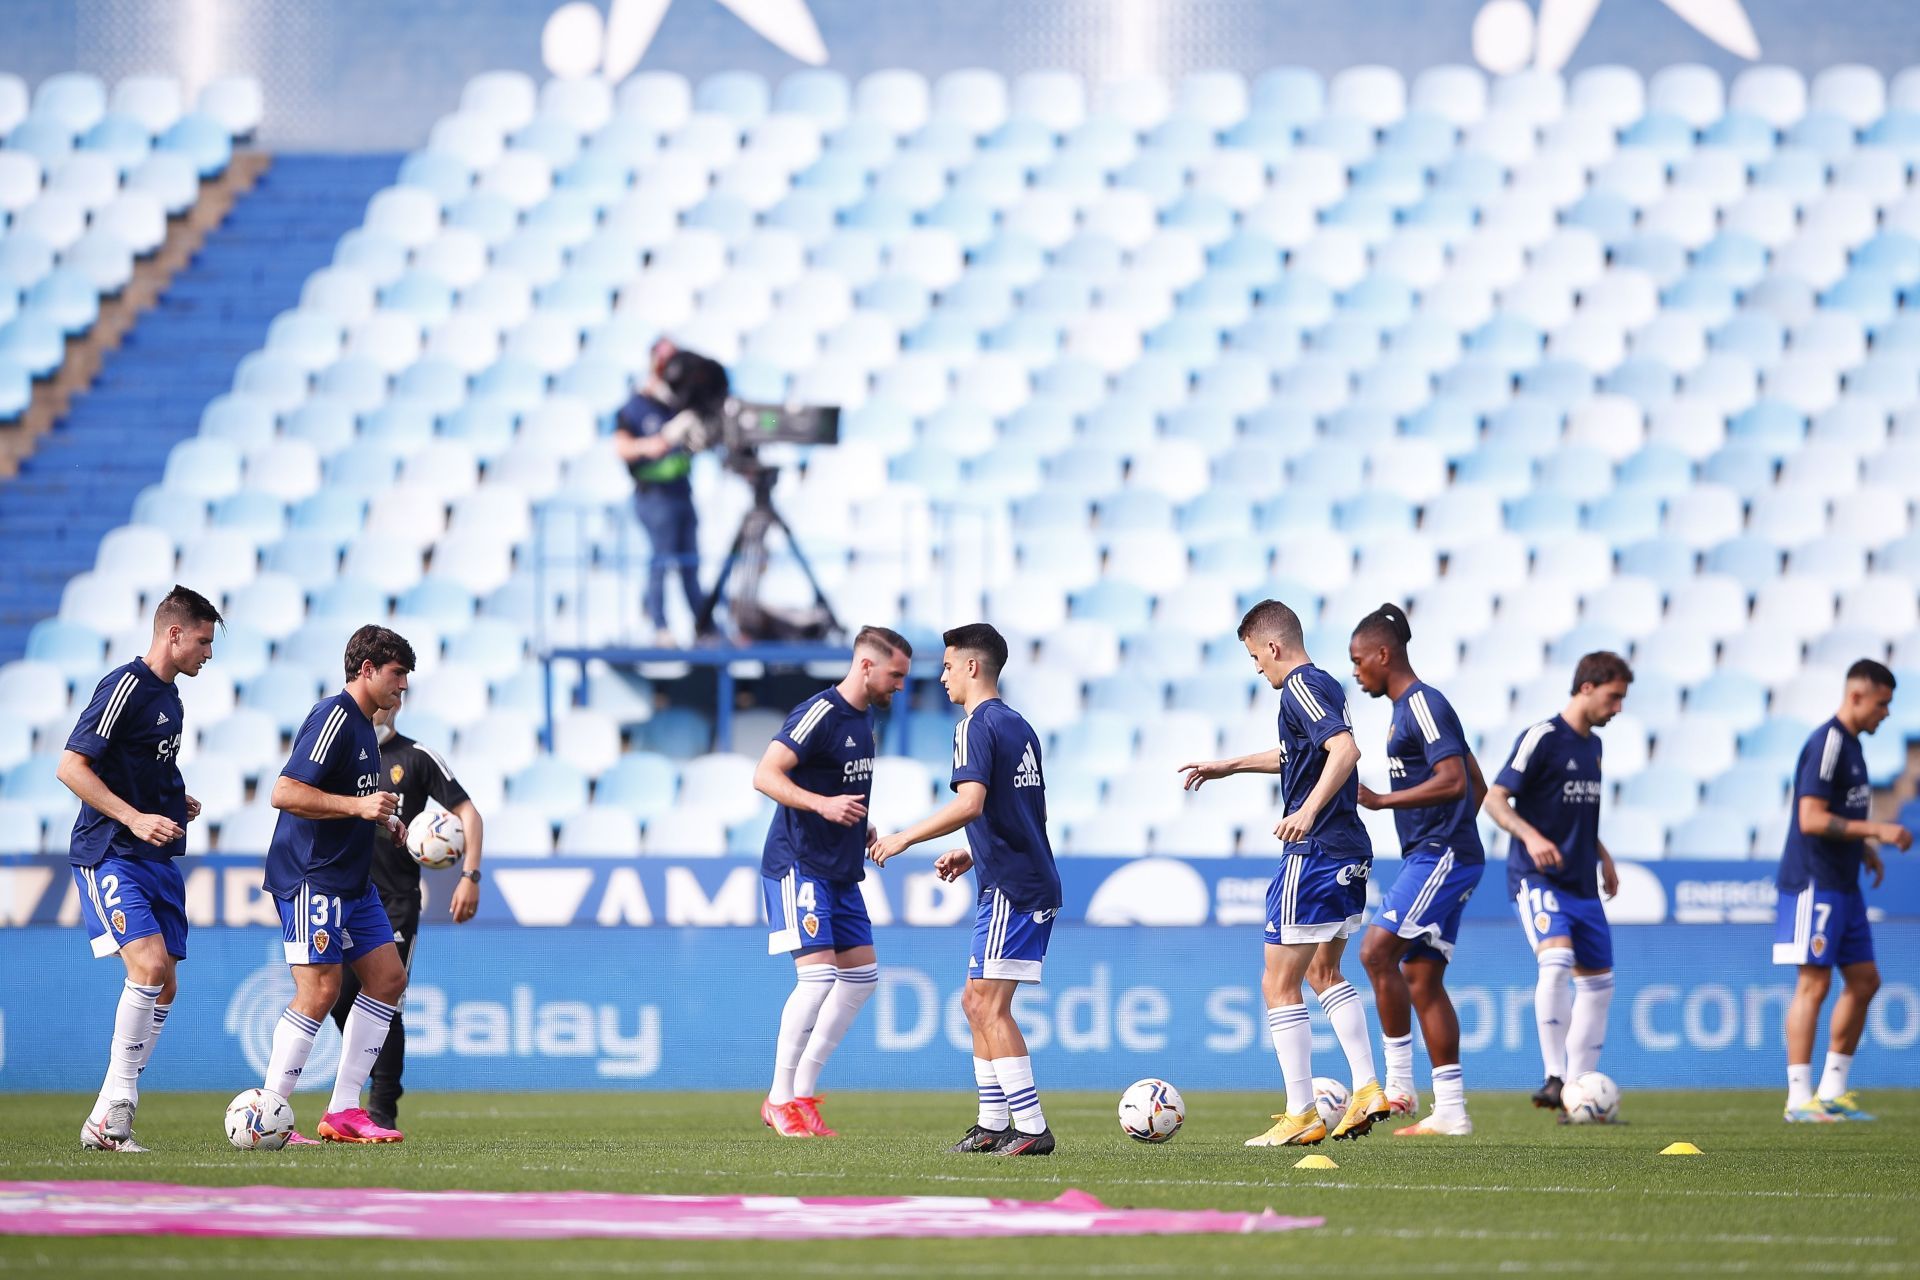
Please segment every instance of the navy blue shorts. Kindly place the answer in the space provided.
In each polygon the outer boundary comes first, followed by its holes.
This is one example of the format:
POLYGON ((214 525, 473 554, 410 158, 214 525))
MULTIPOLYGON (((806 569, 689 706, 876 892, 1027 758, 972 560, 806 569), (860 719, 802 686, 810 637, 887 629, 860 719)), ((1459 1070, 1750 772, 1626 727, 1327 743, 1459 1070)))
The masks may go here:
POLYGON ((1465 905, 1485 873, 1484 861, 1460 863, 1451 849, 1436 845, 1422 845, 1407 853, 1398 876, 1384 898, 1374 924, 1416 944, 1407 951, 1408 958, 1426 955, 1451 960, 1465 905))
POLYGON ((1310 841, 1289 847, 1302 852, 1286 852, 1268 890, 1265 941, 1273 945, 1317 943, 1349 937, 1360 929, 1366 902, 1366 886, 1371 864, 1371 857, 1319 854, 1310 841))
POLYGON ((161 935, 168 954, 177 960, 187 958, 188 923, 184 907, 184 879, 174 859, 123 858, 109 855, 97 866, 72 868, 82 907, 82 914, 96 958, 116 954, 124 944, 146 936, 161 935))
POLYGON ((1597 898, 1578 898, 1562 895, 1558 890, 1522 878, 1516 909, 1530 945, 1536 952, 1544 939, 1563 936, 1570 938, 1576 967, 1593 970, 1611 970, 1613 966, 1610 929, 1601 901, 1597 898))
POLYGON ((1017 911, 995 887, 983 890, 978 903, 967 971, 969 979, 999 979, 1038 984, 1057 910, 1053 909, 1030 912, 1017 911))
POLYGON ((1773 959, 1775 964, 1844 967, 1875 960, 1872 937, 1864 895, 1860 890, 1822 890, 1810 884, 1798 893, 1779 892, 1773 959))
POLYGON ((394 941, 391 923, 377 890, 370 884, 359 898, 316 892, 303 882, 290 899, 275 898, 282 923, 285 958, 289 965, 337 964, 354 962, 381 946, 394 941))
POLYGON ((871 923, 858 882, 836 882, 806 875, 792 866, 782 877, 762 877, 766 915, 769 926, 768 954, 802 953, 826 949, 842 951, 873 944, 871 923))

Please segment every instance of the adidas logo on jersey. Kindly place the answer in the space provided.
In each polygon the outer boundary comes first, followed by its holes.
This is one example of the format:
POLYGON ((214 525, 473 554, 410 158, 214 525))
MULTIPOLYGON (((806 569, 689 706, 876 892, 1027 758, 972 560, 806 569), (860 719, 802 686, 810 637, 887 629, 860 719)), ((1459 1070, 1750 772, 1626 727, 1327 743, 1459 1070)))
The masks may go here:
POLYGON ((849 735, 845 740, 845 748, 856 748, 856 741, 849 735))
POLYGON ((1021 760, 1014 773, 1013 784, 1014 788, 1035 787, 1043 785, 1034 745, 1030 742, 1026 747, 1021 760))
POLYGON ((160 712, 155 725, 166 725, 168 722, 168 718, 164 712, 160 712))
POLYGON ((359 753, 358 759, 364 761, 369 758, 368 754, 363 747, 359 753))
POLYGON ((1566 763, 1566 769, 1569 771, 1574 771, 1577 769, 1577 765, 1575 761, 1569 758, 1566 763))

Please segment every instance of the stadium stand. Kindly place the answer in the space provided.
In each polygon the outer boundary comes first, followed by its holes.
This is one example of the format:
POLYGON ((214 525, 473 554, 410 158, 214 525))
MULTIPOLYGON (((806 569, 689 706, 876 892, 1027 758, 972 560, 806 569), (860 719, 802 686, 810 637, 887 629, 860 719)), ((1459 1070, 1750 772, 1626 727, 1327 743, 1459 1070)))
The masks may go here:
MULTIPOLYGON (((1485 78, 1473 69, 1205 75, 1128 94, 1093 92, 1065 73, 789 77, 636 75, 623 84, 482 74, 293 295, 326 219, 257 226, 280 312, 256 352, 195 362, 230 379, 132 508, 0 677, 5 760, 0 802, 66 839, 51 758, 107 653, 132 652, 144 606, 177 577, 222 597, 232 622, 216 664, 182 689, 201 735, 183 761, 225 849, 258 843, 266 816, 244 790, 326 682, 351 625, 386 611, 422 656, 409 732, 450 744, 499 856, 756 855, 765 812, 748 787, 750 735, 718 751, 703 720, 590 663, 586 701, 539 752, 538 647, 626 640, 627 482, 603 438, 656 333, 724 359, 743 396, 845 406, 843 444, 792 459, 775 493, 842 614, 922 636, 980 610, 1032 650, 1009 671, 1009 697, 1046 730, 1057 845, 1069 853, 1263 854, 1272 801, 1254 786, 1182 796, 1172 783, 1182 759, 1271 741, 1272 707, 1231 631, 1243 606, 1272 594, 1301 610, 1317 660, 1342 674, 1350 626, 1385 598, 1410 601, 1419 670, 1451 694, 1489 770, 1529 720, 1558 710, 1579 653, 1613 646, 1637 667, 1627 711, 1606 730, 1609 845, 1625 856, 1777 856, 1784 780, 1851 658, 1876 655, 1920 688, 1919 499, 1920 75, 1754 68, 1733 78, 1697 66, 1485 78), (540 560, 588 564, 536 586, 540 560)), ((915 812, 937 789, 946 717, 927 710, 915 756, 882 761, 875 806, 915 812)), ((722 555, 745 488, 704 459, 695 473, 706 557, 722 555)), ((1902 773, 1920 702, 1906 697, 1866 752, 1876 784, 1902 773)), ((1381 740, 1386 708, 1358 697, 1351 708, 1363 744, 1381 740)), ((769 598, 807 598, 794 565, 774 565, 769 598)), ((360 204, 371 170, 355 171, 329 212, 360 204)), ((1372 823, 1382 855, 1396 851, 1391 822, 1372 823)), ((272 181, 242 211, 267 218, 272 181)), ((1362 777, 1385 786, 1377 750, 1362 777)))

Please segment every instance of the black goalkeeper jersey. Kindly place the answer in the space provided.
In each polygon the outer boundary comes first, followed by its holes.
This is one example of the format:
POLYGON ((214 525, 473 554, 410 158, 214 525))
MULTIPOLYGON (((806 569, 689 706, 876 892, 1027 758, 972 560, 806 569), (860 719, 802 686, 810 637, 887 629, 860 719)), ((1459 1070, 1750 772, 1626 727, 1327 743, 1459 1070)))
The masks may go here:
MULTIPOLYGON (((449 811, 470 798, 440 755, 398 732, 380 748, 380 788, 399 796, 398 816, 407 824, 426 808, 429 798, 449 811)), ((380 832, 377 837, 371 878, 383 899, 418 899, 421 869, 404 848, 380 832)))

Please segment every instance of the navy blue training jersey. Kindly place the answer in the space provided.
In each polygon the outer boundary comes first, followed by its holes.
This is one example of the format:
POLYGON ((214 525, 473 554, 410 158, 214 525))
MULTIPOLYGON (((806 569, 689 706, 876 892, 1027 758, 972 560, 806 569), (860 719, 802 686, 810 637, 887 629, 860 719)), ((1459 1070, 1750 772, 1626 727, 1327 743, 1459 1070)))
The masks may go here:
MULTIPOLYGON (((794 708, 774 739, 792 750, 799 761, 789 776, 802 789, 823 796, 855 795, 870 802, 875 744, 874 719, 871 711, 855 711, 836 688, 830 688, 794 708)), ((868 826, 865 821, 841 827, 818 815, 781 806, 776 811, 765 841, 762 864, 763 876, 780 877, 796 864, 804 875, 838 882, 857 882, 863 879, 868 826)))
POLYGON ((1597 734, 1580 735, 1559 715, 1529 727, 1519 738, 1495 782, 1511 791, 1517 813, 1560 849, 1562 864, 1550 871, 1537 869, 1520 841, 1512 840, 1507 860, 1509 896, 1517 896, 1522 878, 1546 882, 1568 897, 1598 899, 1598 863, 1602 744, 1597 734))
POLYGON ((1814 731, 1801 751, 1795 771, 1792 807, 1776 885, 1785 892, 1799 892, 1810 882, 1822 890, 1857 890, 1866 846, 1863 840, 1834 840, 1802 834, 1799 824, 1799 802, 1804 795, 1824 799, 1833 816, 1865 821, 1870 815, 1871 788, 1860 739, 1833 717, 1814 731))
MULTIPOLYGON (((106 789, 139 812, 166 816, 184 828, 187 822, 186 790, 177 762, 184 718, 182 703, 176 684, 161 680, 140 657, 103 676, 67 741, 66 749, 89 758, 106 789)), ((151 845, 135 837, 127 827, 82 802, 70 837, 69 862, 76 866, 98 866, 106 856, 163 860, 185 853, 185 837, 163 846, 151 845)))
MULTIPOLYGON (((1388 742, 1390 787, 1395 792, 1411 789, 1430 780, 1438 763, 1450 758, 1461 758, 1464 771, 1468 749, 1457 714, 1439 690, 1417 680, 1394 702, 1388 742)), ((1424 844, 1437 845, 1454 851, 1456 864, 1483 863, 1486 857, 1476 824, 1477 805, 1469 772, 1466 791, 1456 800, 1419 808, 1400 808, 1392 811, 1403 852, 1424 844)))
MULTIPOLYGON (((1302 806, 1319 782, 1327 760, 1326 743, 1342 734, 1350 734, 1344 690, 1340 682, 1316 666, 1309 663, 1294 669, 1282 683, 1278 723, 1283 813, 1291 814, 1302 806)), ((1318 853, 1344 861, 1372 855, 1371 844, 1357 813, 1357 770, 1343 782, 1317 816, 1308 836, 1318 853)))
MULTIPOLYGON (((264 888, 275 897, 290 898, 303 882, 319 893, 353 897, 364 894, 369 886, 377 824, 359 817, 307 819, 282 811, 279 815, 266 860, 264 888)), ((344 689, 314 706, 300 729, 290 757, 280 774, 336 796, 367 796, 380 788, 380 747, 373 723, 344 689)))
POLYGON ((1019 913, 1057 909, 1062 902, 1060 881, 1046 830, 1045 789, 1038 735, 1018 713, 996 698, 982 702, 956 726, 951 787, 970 781, 984 784, 987 793, 982 814, 965 828, 981 889, 996 888, 1019 913))

